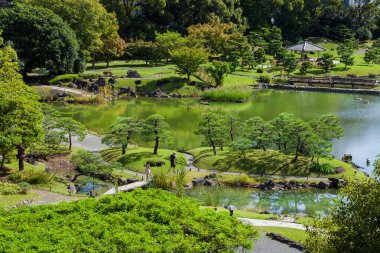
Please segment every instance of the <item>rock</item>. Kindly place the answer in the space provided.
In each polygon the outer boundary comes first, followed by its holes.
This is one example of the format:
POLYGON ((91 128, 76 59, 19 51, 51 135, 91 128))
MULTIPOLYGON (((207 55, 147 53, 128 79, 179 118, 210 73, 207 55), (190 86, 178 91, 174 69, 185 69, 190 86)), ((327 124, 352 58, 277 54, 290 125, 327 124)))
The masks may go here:
POLYGON ((217 178, 217 177, 216 173, 212 173, 210 174, 205 176, 204 178, 207 179, 213 179, 217 178))
POLYGON ((204 185, 205 183, 205 179, 203 178, 195 178, 192 180, 193 186, 197 186, 204 185))
POLYGON ((193 184, 192 183, 188 183, 185 185, 185 189, 192 189, 193 188, 193 184))
POLYGON ((195 81, 191 81, 189 84, 189 86, 196 86, 197 83, 195 81))
POLYGON ((159 161, 157 162, 156 163, 157 168, 158 167, 161 167, 166 164, 165 163, 164 161, 159 161))
POLYGON ((118 178, 118 184, 119 186, 123 186, 128 184, 127 179, 122 178, 118 178))
POLYGON ((313 182, 309 184, 309 187, 314 188, 318 187, 316 186, 318 185, 314 182, 313 182))
POLYGON ((140 80, 136 80, 135 83, 137 85, 139 85, 143 82, 140 80))
POLYGON ((97 80, 93 83, 100 87, 102 87, 106 86, 107 83, 105 78, 103 77, 99 77, 98 80, 97 80))
POLYGON ((69 83, 68 87, 71 88, 77 89, 78 88, 76 84, 74 83, 69 83))
POLYGON ((115 82, 117 82, 115 77, 111 77, 108 81, 108 83, 113 85, 117 83, 115 82))
POLYGON ((80 80, 75 80, 74 82, 77 87, 77 88, 82 89, 88 89, 88 88, 90 85, 92 81, 80 80))
POLYGON ((342 156, 342 161, 348 163, 352 163, 352 155, 350 154, 344 154, 343 158, 342 156))
POLYGON ((269 180, 264 183, 259 185, 258 187, 261 189, 265 189, 270 190, 274 188, 275 188, 276 184, 272 181, 274 180, 269 180))
POLYGON ((26 162, 32 165, 37 165, 37 161, 35 157, 31 155, 26 155, 24 158, 25 162, 26 162))
POLYGON ((133 178, 128 178, 127 180, 127 184, 130 184, 135 183, 141 181, 139 179, 133 178))
POLYGON ((321 182, 318 183, 317 188, 320 189, 328 189, 329 188, 329 184, 326 183, 321 181, 321 182))
POLYGON ((341 167, 337 167, 334 169, 336 174, 341 174, 345 172, 345 169, 344 168, 340 166, 341 167))
POLYGON ((162 89, 158 89, 156 90, 152 93, 149 95, 152 97, 165 98, 169 98, 170 96, 165 93, 160 90, 162 89))
POLYGON ((135 70, 128 70, 127 74, 127 78, 141 78, 141 75, 135 70))
POLYGON ((204 185, 209 186, 214 186, 218 184, 212 179, 205 179, 204 185))
POLYGON ((339 189, 343 187, 346 183, 346 181, 342 179, 330 178, 329 177, 330 183, 329 187, 335 189, 339 189))
POLYGON ((77 187, 75 185, 71 184, 69 186, 70 193, 75 194, 77 193, 77 187))

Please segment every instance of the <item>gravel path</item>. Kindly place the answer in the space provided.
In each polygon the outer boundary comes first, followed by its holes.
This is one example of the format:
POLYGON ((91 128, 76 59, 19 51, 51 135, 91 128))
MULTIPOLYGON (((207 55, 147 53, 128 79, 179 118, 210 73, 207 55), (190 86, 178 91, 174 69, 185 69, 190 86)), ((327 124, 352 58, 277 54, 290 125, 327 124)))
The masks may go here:
POLYGON ((48 86, 44 85, 46 86, 40 86, 43 88, 50 88, 52 90, 61 91, 67 93, 73 94, 75 95, 79 95, 85 97, 89 97, 94 95, 86 91, 78 89, 69 88, 54 86, 48 86))
POLYGON ((263 233, 259 239, 260 240, 255 241, 254 244, 254 250, 250 252, 255 253, 300 253, 301 251, 297 249, 289 247, 288 245, 279 242, 268 237, 264 234, 263 233))
POLYGON ((263 220, 253 219, 243 218, 239 218, 239 219, 241 222, 250 224, 254 226, 263 226, 278 227, 291 228, 303 230, 306 230, 306 228, 304 225, 300 224, 285 222, 281 221, 263 220))
POLYGON ((48 191, 37 189, 32 189, 31 191, 39 195, 39 201, 35 202, 33 202, 29 205, 33 206, 34 205, 49 204, 57 202, 67 201, 71 201, 85 198, 83 197, 71 196, 63 195, 56 193, 48 191))

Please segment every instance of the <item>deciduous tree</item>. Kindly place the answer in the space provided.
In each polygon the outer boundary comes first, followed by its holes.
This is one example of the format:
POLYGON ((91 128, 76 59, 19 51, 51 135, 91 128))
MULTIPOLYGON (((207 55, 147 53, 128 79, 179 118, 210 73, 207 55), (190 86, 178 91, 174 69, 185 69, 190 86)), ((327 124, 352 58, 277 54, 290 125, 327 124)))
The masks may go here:
POLYGON ((157 114, 156 114, 149 116, 143 123, 142 136, 144 140, 144 141, 149 142, 153 141, 154 143, 154 149, 153 153, 156 154, 158 153, 159 145, 162 142, 167 143, 171 143, 172 139, 172 137, 169 129, 169 125, 165 120, 164 116, 157 114))
POLYGON ((177 68, 177 72, 182 75, 186 75, 188 80, 190 80, 190 76, 198 71, 200 67, 200 65, 207 62, 207 54, 205 50, 201 48, 198 48, 185 47, 175 50, 172 51, 172 56, 171 54, 172 61, 176 64, 177 68))

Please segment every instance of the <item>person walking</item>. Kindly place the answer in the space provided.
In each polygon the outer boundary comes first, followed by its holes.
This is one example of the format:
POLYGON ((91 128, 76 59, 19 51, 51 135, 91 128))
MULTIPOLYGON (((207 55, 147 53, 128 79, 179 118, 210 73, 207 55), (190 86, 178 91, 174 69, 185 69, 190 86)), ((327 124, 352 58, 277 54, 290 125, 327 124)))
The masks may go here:
POLYGON ((172 169, 174 170, 176 166, 176 153, 172 153, 172 155, 170 157, 170 162, 171 164, 170 169, 174 168, 172 169))
POLYGON ((150 163, 151 162, 147 161, 145 167, 146 167, 145 170, 146 177, 146 181, 148 181, 149 178, 151 173, 150 163))

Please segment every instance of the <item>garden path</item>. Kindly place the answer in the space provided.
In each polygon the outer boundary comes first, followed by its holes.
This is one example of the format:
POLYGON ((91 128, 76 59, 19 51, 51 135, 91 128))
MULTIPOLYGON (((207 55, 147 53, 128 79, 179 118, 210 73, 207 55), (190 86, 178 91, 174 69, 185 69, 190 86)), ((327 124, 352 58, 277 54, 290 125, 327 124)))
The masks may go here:
POLYGON ((254 242, 254 249, 250 252, 257 253, 300 253, 301 251, 297 249, 291 247, 287 245, 272 239, 268 237, 264 234, 262 234, 258 240, 254 242))
POLYGON ((306 228, 304 225, 300 224, 287 222, 270 220, 263 220, 244 218, 240 218, 238 219, 244 223, 250 224, 254 226, 261 226, 278 227, 291 228, 295 229, 306 230, 306 228))
POLYGON ((83 197, 73 196, 69 196, 56 193, 48 191, 37 189, 33 189, 30 191, 36 193, 40 196, 38 201, 37 202, 33 202, 30 204, 31 206, 45 204, 49 204, 57 202, 78 200, 79 199, 83 199, 83 197))

